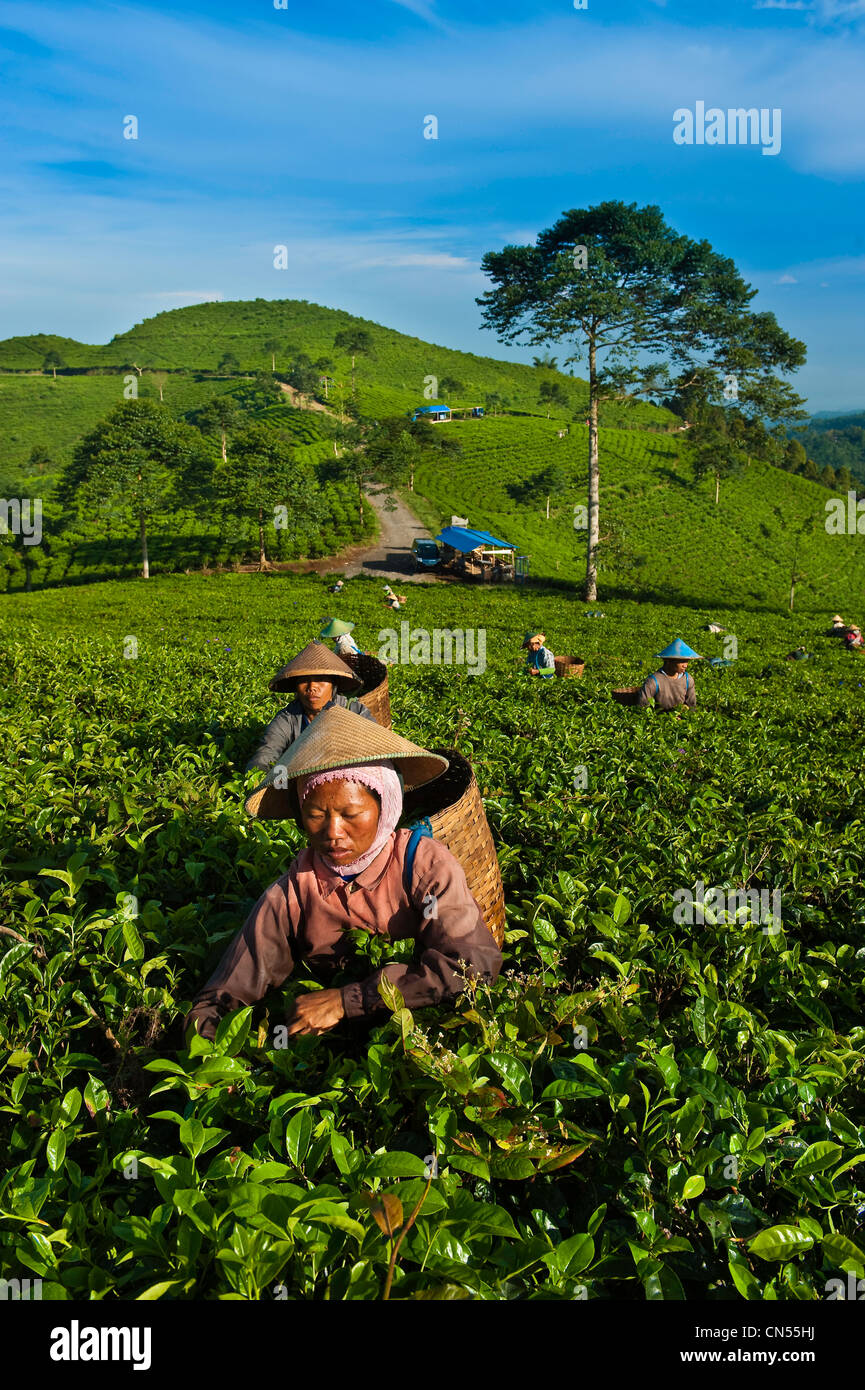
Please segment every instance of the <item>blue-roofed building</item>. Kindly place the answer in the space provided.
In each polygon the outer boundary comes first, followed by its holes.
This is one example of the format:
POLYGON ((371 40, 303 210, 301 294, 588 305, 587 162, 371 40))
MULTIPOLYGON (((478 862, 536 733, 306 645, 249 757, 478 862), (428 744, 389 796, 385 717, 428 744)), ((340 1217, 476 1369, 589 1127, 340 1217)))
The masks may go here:
POLYGON ((423 419, 433 422, 449 421, 452 417, 452 413, 450 407, 442 403, 437 403, 432 405, 416 408, 413 412, 411 418, 413 422, 419 419, 423 419))
POLYGON ((486 531, 466 526, 451 525, 443 529, 436 538, 439 545, 442 559, 442 567, 468 578, 477 578, 483 580, 512 580, 515 575, 515 545, 486 531))

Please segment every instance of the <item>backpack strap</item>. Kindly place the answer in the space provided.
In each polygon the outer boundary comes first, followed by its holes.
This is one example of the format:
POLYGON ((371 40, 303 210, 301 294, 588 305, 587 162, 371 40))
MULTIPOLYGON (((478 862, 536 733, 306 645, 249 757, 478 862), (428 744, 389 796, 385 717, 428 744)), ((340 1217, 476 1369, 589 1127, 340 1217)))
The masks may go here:
POLYGON ((660 688, 656 673, 653 673, 653 678, 655 682, 656 689, 655 693, 657 698, 660 692, 660 688))
POLYGON ((414 862, 418 845, 422 838, 434 838, 429 818, 425 818, 406 827, 412 831, 407 848, 404 863, 404 885, 409 898, 411 895, 414 862))
POLYGON ((685 674, 686 678, 686 696, 689 691, 690 687, 690 677, 688 672, 686 670, 685 674))

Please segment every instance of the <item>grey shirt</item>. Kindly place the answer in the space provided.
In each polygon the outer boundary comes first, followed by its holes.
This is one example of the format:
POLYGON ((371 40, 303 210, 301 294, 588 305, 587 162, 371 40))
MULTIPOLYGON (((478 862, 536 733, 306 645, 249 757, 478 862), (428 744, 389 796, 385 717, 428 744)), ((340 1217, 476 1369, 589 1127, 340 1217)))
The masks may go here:
MULTIPOLYGON (((258 768, 264 770, 272 766, 303 730, 304 710, 299 700, 295 697, 290 704, 280 711, 264 729, 259 746, 246 765, 246 770, 258 768)), ((349 700, 338 692, 324 709, 337 705, 376 723, 374 717, 364 704, 355 699, 349 700)))
POLYGON ((677 677, 669 677, 662 669, 648 676, 641 689, 638 699, 639 706, 646 707, 654 698, 659 709, 669 711, 681 706, 692 708, 696 707, 696 692, 693 678, 688 671, 677 677))

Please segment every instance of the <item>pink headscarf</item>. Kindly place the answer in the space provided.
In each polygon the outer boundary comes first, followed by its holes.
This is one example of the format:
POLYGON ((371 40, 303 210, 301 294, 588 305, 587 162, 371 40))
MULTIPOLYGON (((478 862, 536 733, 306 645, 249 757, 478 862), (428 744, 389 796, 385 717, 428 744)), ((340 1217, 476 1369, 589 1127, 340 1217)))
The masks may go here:
POLYGON ((327 867, 343 876, 348 870, 353 876, 362 872, 378 855, 395 829, 402 811, 403 799, 399 778, 391 760, 381 760, 379 762, 330 770, 311 774, 298 780, 298 794, 301 805, 312 790, 325 783, 335 781, 352 781, 364 784, 379 795, 381 806, 376 835, 369 849, 353 861, 338 865, 332 862, 324 855, 320 856, 327 867))

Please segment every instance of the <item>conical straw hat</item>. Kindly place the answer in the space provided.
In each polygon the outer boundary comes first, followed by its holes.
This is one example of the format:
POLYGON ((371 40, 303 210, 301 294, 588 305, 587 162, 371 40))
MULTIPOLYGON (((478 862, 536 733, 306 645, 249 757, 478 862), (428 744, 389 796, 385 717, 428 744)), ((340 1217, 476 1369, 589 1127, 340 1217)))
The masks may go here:
POLYGON ((320 639, 330 639, 351 633, 355 625, 354 623, 348 623, 337 618, 332 618, 319 634, 320 639))
POLYGON ((316 676, 331 680, 344 695, 359 689, 361 683, 349 665, 328 648, 317 642, 311 642, 285 666, 281 668, 270 682, 268 688, 272 691, 283 691, 290 688, 290 682, 303 677, 316 676))
POLYGON ((666 659, 704 659, 692 649, 682 639, 677 638, 655 656, 666 659))
POLYGON ((415 787, 432 780, 446 770, 449 764, 446 758, 429 752, 392 731, 339 706, 334 706, 317 715, 304 732, 292 743, 283 756, 269 771, 264 782, 250 794, 244 805, 247 813, 257 818, 292 818, 298 813, 294 790, 296 779, 315 772, 391 760, 395 763, 406 787, 415 787))

